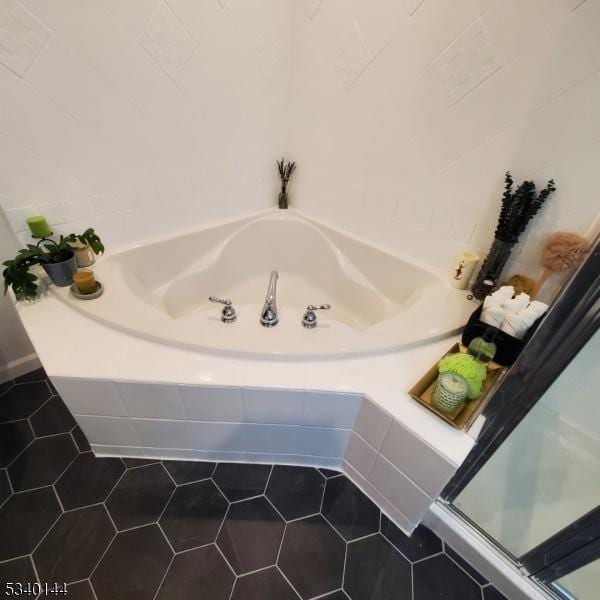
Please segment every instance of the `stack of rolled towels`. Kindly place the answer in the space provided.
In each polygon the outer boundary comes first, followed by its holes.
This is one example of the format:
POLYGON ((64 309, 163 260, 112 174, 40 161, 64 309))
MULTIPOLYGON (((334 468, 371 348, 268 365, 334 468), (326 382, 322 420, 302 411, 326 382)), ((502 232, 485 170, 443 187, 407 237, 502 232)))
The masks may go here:
POLYGON ((480 319, 483 322, 497 328, 506 333, 518 339, 523 339, 528 330, 538 318, 542 316, 548 309, 548 305, 539 301, 531 301, 529 294, 521 293, 514 297, 514 286, 503 286, 485 298, 480 319))

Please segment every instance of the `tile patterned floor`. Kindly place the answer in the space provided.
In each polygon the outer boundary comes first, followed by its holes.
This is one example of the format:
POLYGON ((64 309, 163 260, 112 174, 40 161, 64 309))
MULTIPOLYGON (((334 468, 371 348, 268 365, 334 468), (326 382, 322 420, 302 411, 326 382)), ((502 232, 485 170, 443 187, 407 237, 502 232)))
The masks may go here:
MULTIPOLYGON (((199 463, 94 457, 82 433, 41 370, 0 386, 0 595, 4 595, 7 583, 67 583, 69 600, 311 600, 503 600, 503 596, 457 554, 423 525, 408 539, 340 472, 322 469, 260 465, 199 463)), ((51 593, 39 597, 62 597, 51 593)))

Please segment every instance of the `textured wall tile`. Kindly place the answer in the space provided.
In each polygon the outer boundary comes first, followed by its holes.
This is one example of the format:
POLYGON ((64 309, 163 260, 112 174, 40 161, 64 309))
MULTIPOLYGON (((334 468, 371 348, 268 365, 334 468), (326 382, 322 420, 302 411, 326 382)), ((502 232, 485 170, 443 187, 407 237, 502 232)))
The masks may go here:
POLYGON ((404 0, 404 4, 409 15, 413 15, 421 5, 424 1, 425 0, 404 0))
POLYGON ((308 18, 312 20, 317 12, 321 5, 323 0, 302 0, 303 6, 308 18))
POLYGON ((158 5, 161 0, 99 0, 106 8, 123 26, 134 37, 138 35, 158 5))
POLYGON ((41 51, 51 34, 49 30, 41 23, 20 3, 13 0, 0 0, 0 62, 21 77, 25 75, 41 51))
POLYGON ((496 59, 493 41, 483 26, 481 20, 477 20, 469 27, 436 59, 435 65, 442 80, 453 101, 456 102, 498 69, 499 65, 496 59))
POLYGON ((259 36, 254 45, 252 51, 252 56, 260 68, 266 80, 270 83, 274 78, 285 62, 288 55, 287 48, 284 41, 281 37, 279 29, 273 23, 259 36))
POLYGON ((196 44, 190 35, 170 9, 163 2, 154 14, 139 37, 139 42, 149 54, 171 79, 176 80, 195 50, 196 44))
POLYGON ((372 55, 356 22, 353 22, 340 39, 333 57, 333 66, 344 88, 349 89, 354 82, 367 67, 371 63, 372 55))
POLYGON ((9 209, 5 211, 8 221, 15 232, 19 232, 28 231, 28 227, 26 221, 28 217, 38 214, 37 208, 33 205, 22 207, 9 209))
POLYGON ((583 4, 587 0, 564 0, 567 5, 571 10, 575 10, 576 9, 583 4))

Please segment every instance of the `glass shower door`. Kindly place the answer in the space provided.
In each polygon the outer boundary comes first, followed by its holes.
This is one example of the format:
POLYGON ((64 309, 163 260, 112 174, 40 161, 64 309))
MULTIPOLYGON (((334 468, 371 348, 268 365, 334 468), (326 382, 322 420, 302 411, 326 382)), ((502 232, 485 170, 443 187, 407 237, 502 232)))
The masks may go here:
POLYGON ((454 501, 455 506, 515 557, 519 557, 600 504, 600 366, 600 332, 597 332, 546 392, 500 447, 454 501))

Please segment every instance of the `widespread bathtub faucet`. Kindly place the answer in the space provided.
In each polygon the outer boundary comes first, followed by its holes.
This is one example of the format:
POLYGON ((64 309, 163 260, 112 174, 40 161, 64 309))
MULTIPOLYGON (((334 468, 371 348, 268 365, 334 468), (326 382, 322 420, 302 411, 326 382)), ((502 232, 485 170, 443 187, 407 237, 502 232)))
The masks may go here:
POLYGON ((279 275, 277 271, 272 271, 271 273, 264 305, 261 311, 260 322, 264 327, 273 327, 277 325, 278 321, 278 312, 276 302, 276 288, 279 275))

